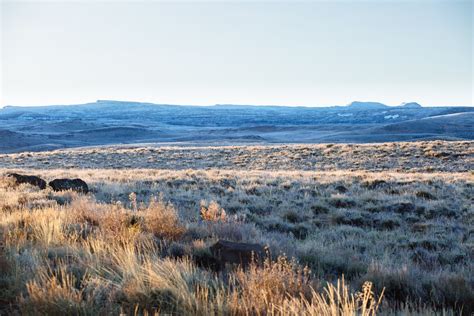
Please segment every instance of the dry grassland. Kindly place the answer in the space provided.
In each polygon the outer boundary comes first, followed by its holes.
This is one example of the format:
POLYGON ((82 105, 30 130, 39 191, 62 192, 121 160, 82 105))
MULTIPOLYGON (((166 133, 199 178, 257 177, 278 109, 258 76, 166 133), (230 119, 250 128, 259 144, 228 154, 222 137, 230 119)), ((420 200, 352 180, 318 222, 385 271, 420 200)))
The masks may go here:
POLYGON ((37 175, 47 180, 62 177, 79 177, 89 184, 91 192, 86 195, 14 184, 10 178, 0 177, 0 314, 67 314, 90 315, 103 314, 294 315, 360 315, 387 314, 471 314, 474 310, 474 203, 473 142, 424 142, 371 145, 304 145, 251 147, 137 148, 100 148, 25 154, 0 155, 0 176, 13 171, 37 175), (246 270, 230 267, 216 273, 204 264, 210 256, 209 247, 219 239, 268 245, 270 256, 263 265, 255 265, 246 270))
POLYGON ((169 147, 137 146, 96 147, 76 149, 59 150, 48 152, 32 152, 13 154, 0 154, 0 168, 22 168, 45 169, 73 168, 120 169, 138 168, 182 170, 189 169, 265 170, 307 170, 311 171, 366 170, 375 171, 428 172, 436 171, 449 172, 459 172, 470 171, 474 165, 474 142, 457 142, 434 141, 430 142, 409 142, 370 144, 332 144, 248 146, 186 147, 173 146, 169 147))

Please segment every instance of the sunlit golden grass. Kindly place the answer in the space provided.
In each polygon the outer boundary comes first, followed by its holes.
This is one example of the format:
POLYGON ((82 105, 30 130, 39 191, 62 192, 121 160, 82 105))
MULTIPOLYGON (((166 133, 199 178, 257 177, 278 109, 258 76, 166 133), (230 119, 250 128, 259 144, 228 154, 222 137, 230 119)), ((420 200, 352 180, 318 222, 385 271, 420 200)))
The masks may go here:
MULTIPOLYGON (((316 292, 311 278, 309 270, 300 267, 296 262, 280 257, 274 262, 267 258, 263 266, 252 265, 247 271, 239 269, 227 274, 218 274, 198 268, 190 258, 174 259, 163 257, 163 251, 155 239, 157 232, 122 223, 134 210, 111 210, 111 216, 122 218, 122 220, 114 219, 112 223, 121 223, 121 228, 109 225, 110 217, 101 218, 96 232, 85 238, 80 238, 78 234, 69 233, 70 228, 78 224, 83 228, 88 226, 84 222, 84 213, 76 217, 65 213, 86 203, 91 209, 95 202, 81 198, 71 204, 71 210, 60 206, 54 209, 23 210, 6 215, 1 227, 7 230, 9 248, 5 261, 19 270, 20 279, 6 273, 12 280, 23 284, 11 284, 18 293, 12 293, 11 300, 23 314, 80 314, 115 313, 122 309, 128 312, 208 315, 275 314, 295 315, 310 314, 344 315, 358 311, 365 316, 374 313, 380 302, 375 300, 372 292, 351 293, 344 283, 335 285, 329 284, 320 292, 316 292), (114 239, 107 235, 113 227, 114 239)), ((170 212, 169 206, 153 201, 145 211, 170 212)))

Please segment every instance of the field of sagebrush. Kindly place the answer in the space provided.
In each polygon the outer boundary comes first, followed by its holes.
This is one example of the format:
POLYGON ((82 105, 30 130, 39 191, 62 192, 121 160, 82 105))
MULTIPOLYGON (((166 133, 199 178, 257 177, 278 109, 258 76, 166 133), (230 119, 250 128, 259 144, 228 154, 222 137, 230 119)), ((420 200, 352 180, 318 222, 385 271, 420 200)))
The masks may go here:
MULTIPOLYGON (((441 313, 470 315, 474 310, 474 176, 472 170, 472 155, 461 148, 441 155, 436 154, 453 145, 435 142, 431 147, 434 170, 427 165, 414 172, 395 170, 380 171, 361 167, 355 170, 307 171, 282 168, 268 170, 216 168, 208 170, 194 168, 182 170, 160 169, 66 169, 53 159, 48 168, 0 169, 0 176, 12 171, 38 175, 47 180, 62 177, 79 177, 89 184, 91 192, 85 195, 67 191, 40 190, 29 185, 17 185, 8 177, 0 177, 0 314, 124 314, 277 315, 345 315, 382 313, 425 314, 441 313), (209 248, 219 239, 268 245, 268 259, 245 270, 229 266, 217 272, 203 264, 211 255, 209 248), (444 172, 452 167, 442 165, 449 155, 450 160, 462 159, 464 165, 454 162, 458 172, 444 172)), ((417 160, 407 152, 405 158, 417 160)), ((295 155, 279 153, 282 158, 295 155)))
POLYGON ((345 170, 415 172, 466 172, 472 170, 474 163, 474 141, 423 141, 421 142, 402 142, 367 144, 303 144, 244 146, 180 146, 124 145, 65 149, 46 152, 28 152, 13 154, 0 154, 0 167, 11 168, 54 169, 63 168, 72 169, 76 168, 115 169, 161 169, 176 170, 199 169, 249 170, 338 171, 345 170))

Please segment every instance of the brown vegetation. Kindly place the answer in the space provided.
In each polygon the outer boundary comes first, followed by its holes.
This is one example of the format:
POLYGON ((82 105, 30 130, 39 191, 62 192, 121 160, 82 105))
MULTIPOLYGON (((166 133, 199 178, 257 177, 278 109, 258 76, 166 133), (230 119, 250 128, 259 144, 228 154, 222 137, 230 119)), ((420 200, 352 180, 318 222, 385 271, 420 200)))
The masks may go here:
POLYGON ((7 168, 34 168, 47 169, 70 168, 122 169, 137 168, 180 170, 193 169, 288 170, 334 171, 343 170, 399 171, 406 172, 461 172, 470 171, 474 163, 474 147, 472 141, 425 141, 423 142, 404 142, 369 144, 301 144, 246 146, 206 146, 196 147, 127 145, 108 147, 93 147, 74 149, 57 150, 49 152, 29 152, 13 154, 0 154, 0 166, 7 168))
POLYGON ((85 195, 70 191, 55 192, 50 188, 44 190, 3 177, 0 182, 0 313, 47 314, 141 314, 158 313, 215 315, 268 314, 301 315, 372 315, 377 310, 382 313, 469 314, 474 311, 473 247, 474 243, 473 218, 474 175, 470 172, 447 173, 443 172, 303 171, 236 170, 64 169, 3 169, 1 174, 13 171, 37 175, 47 180, 62 177, 85 179, 91 192, 85 195), (266 245, 271 255, 261 264, 256 264, 244 270, 229 266, 217 272, 205 264, 211 255, 210 246, 220 239, 266 245))

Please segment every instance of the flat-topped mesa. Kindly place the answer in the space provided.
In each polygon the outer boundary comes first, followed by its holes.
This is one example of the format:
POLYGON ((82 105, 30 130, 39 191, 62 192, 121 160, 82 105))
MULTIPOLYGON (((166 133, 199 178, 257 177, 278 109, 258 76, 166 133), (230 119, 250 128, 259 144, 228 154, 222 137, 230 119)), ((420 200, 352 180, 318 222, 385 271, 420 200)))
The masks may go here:
POLYGON ((423 107, 418 103, 416 102, 405 102, 401 104, 400 103, 400 107, 412 109, 418 109, 423 107))
POLYGON ((368 110, 377 109, 384 109, 388 107, 388 106, 382 103, 376 102, 367 102, 355 101, 346 106, 352 109, 368 110))
POLYGON ((128 105, 153 105, 153 103, 143 102, 135 101, 131 101, 113 100, 98 100, 94 103, 101 105, 113 104, 128 105))

